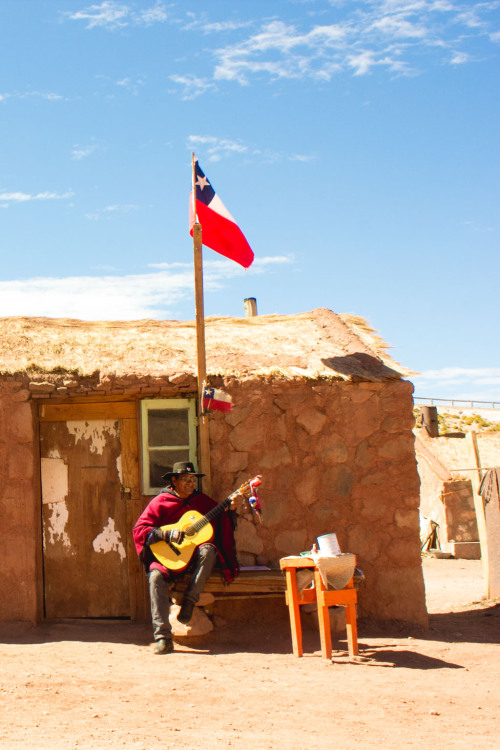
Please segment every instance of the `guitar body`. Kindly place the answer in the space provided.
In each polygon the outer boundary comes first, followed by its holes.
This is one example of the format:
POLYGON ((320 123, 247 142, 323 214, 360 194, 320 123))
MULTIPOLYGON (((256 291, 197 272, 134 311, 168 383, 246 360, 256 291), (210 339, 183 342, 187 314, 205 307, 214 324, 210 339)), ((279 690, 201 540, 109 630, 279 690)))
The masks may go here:
POLYGON ((183 515, 175 524, 161 526, 161 531, 177 529, 185 532, 185 536, 183 542, 179 545, 172 545, 179 554, 178 555, 170 545, 163 541, 152 544, 150 548, 157 560, 169 570, 181 571, 187 567, 197 547, 202 544, 210 541, 213 537, 213 529, 210 523, 206 523, 199 531, 195 532, 191 530, 192 525, 204 519, 204 516, 196 510, 190 510, 183 515))

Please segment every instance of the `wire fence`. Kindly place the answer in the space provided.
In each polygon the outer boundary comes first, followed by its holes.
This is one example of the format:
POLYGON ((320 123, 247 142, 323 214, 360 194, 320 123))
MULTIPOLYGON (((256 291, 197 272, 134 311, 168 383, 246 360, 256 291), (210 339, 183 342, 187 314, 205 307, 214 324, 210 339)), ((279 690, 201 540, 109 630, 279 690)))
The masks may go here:
POLYGON ((474 400, 452 399, 433 398, 414 396, 415 405, 442 406, 466 409, 496 410, 500 410, 500 401, 484 401, 474 400))

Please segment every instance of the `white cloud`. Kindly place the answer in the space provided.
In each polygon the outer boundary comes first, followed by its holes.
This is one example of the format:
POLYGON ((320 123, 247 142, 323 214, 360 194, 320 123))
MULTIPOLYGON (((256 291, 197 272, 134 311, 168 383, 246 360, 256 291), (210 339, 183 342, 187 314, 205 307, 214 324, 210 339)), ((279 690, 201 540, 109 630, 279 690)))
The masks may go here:
POLYGON ((482 401, 500 401, 500 368, 496 367, 473 368, 461 367, 445 367, 440 369, 427 370, 411 378, 415 385, 415 395, 421 397, 429 397, 437 399, 460 399, 482 401))
MULTIPOLYGON (((322 20, 329 16, 333 22, 300 26, 276 16, 257 25, 257 21, 241 20, 235 17, 220 21, 210 21, 209 11, 185 11, 182 19, 182 5, 176 7, 176 16, 159 0, 148 8, 142 8, 139 0, 132 2, 104 1, 64 15, 72 20, 85 22, 87 28, 118 29, 129 26, 148 25, 168 21, 189 34, 213 34, 229 36, 232 41, 225 46, 211 49, 203 45, 204 61, 208 64, 214 59, 213 70, 208 67, 202 77, 188 69, 170 76, 170 80, 179 86, 182 99, 189 100, 217 90, 216 82, 235 82, 248 86, 253 79, 286 80, 310 80, 326 83, 342 72, 357 76, 367 75, 377 68, 398 75, 413 75, 425 66, 426 57, 440 54, 443 64, 457 65, 474 62, 475 58, 469 49, 479 36, 495 43, 499 37, 494 15, 499 6, 498 1, 461 3, 444 0, 353 0, 349 2, 330 1, 331 10, 322 10, 322 20)), ((313 12, 305 18, 318 17, 313 12)))
POLYGON ((71 20, 86 22, 86 28, 91 29, 98 27, 114 30, 132 25, 144 25, 148 26, 160 22, 165 22, 169 16, 163 2, 157 2, 149 8, 137 8, 138 3, 121 3, 114 0, 105 0, 99 4, 94 4, 73 13, 67 11, 64 15, 71 20))
POLYGON ((479 224, 474 221, 467 220, 462 223, 472 230, 476 232, 491 232, 495 231, 495 228, 491 226, 487 226, 479 224))
POLYGON ((210 91, 216 90, 216 86, 209 79, 196 76, 191 74, 179 75, 174 74, 168 77, 175 83, 178 84, 182 87, 182 100, 191 100, 210 91))
POLYGON ((12 92, 0 94, 0 101, 5 101, 8 99, 26 99, 35 98, 50 102, 67 100, 65 96, 49 91, 15 91, 12 92))
POLYGON ((98 147, 94 144, 85 146, 75 145, 71 152, 71 158, 74 160, 80 160, 85 158, 95 152, 98 147))
MULTIPOLYGON (((157 271, 152 273, 118 276, 90 276, 59 278, 35 278, 11 281, 0 281, 0 316, 70 317, 85 320, 129 320, 149 318, 156 319, 164 318, 175 314, 176 307, 185 300, 191 300, 194 295, 194 285, 192 264, 186 263, 151 264, 157 271)), ((271 266, 292 263, 291 259, 283 255, 257 259, 247 271, 235 263, 225 259, 204 261, 204 281, 206 292, 223 288, 225 282, 237 276, 259 274, 271 266)))
POLYGON ((363 75, 369 72, 374 65, 376 65, 376 60, 373 52, 366 51, 355 55, 349 55, 347 58, 347 65, 353 69, 356 76, 363 75))
POLYGON ((128 213, 135 210, 139 209, 139 205, 127 204, 113 204, 105 207, 101 209, 96 209, 95 211, 85 214, 85 218, 92 221, 98 221, 107 215, 111 214, 122 213, 128 213))
POLYGON ((450 62, 453 65, 457 65, 464 64, 470 61, 471 58, 469 54, 465 52, 457 52, 452 55, 450 62))
POLYGON ((127 25, 127 18, 129 14, 129 10, 126 6, 120 5, 109 0, 107 0, 99 5, 92 5, 85 9, 71 13, 66 13, 71 20, 82 20, 87 22, 87 28, 92 28, 100 26, 115 28, 127 25))
POLYGON ((0 316, 10 316, 73 317, 86 320, 137 319, 147 317, 155 318, 160 316, 160 311, 168 313, 179 299, 190 294, 193 285, 192 274, 187 272, 172 274, 166 272, 162 273, 124 276, 97 276, 58 278, 36 278, 19 281, 0 282, 0 316))
POLYGON ((189 135, 187 143, 189 150, 193 151, 205 161, 216 162, 236 154, 245 155, 248 159, 256 157, 261 161, 268 163, 275 163, 282 160, 287 160, 302 163, 307 163, 316 160, 317 156, 313 154, 289 154, 266 150, 258 149, 247 145, 238 140, 234 140, 207 135, 189 135))
POLYGON ((48 200, 57 200, 68 199, 75 194, 71 191, 67 191, 66 193, 60 194, 47 191, 33 194, 21 192, 4 192, 0 193, 0 202, 4 209, 13 203, 24 203, 33 201, 48 200))
POLYGON ((235 80, 243 84, 248 84, 248 74, 267 73, 273 78, 295 78, 310 77, 329 78, 338 68, 338 62, 330 59, 329 50, 341 47, 348 30, 338 25, 316 26, 306 33, 301 33, 292 25, 276 20, 263 25, 258 33, 252 35, 245 41, 215 51, 217 62, 213 76, 217 80, 235 80), (278 56, 278 59, 259 59, 265 55, 278 56), (313 64, 320 60, 321 64, 319 69, 313 64))
POLYGON ((498 2, 477 2, 464 11, 463 6, 442 0, 365 0, 365 2, 332 3, 335 23, 299 28, 280 19, 269 21, 243 39, 214 51, 215 58, 214 79, 218 81, 235 81, 247 86, 252 78, 266 75, 273 80, 288 78, 328 81, 337 73, 350 70, 357 76, 369 74, 377 66, 382 66, 392 73, 408 75, 425 64, 425 56, 442 50, 442 62, 454 64, 470 62, 474 59, 465 47, 473 43, 474 37, 486 35, 493 41, 496 30, 490 28, 494 21, 488 16, 498 6, 498 2), (451 60, 447 52, 451 47, 455 52, 451 60))
POLYGON ((485 380, 492 382, 496 382, 500 383, 500 368, 474 368, 452 367, 447 367, 439 369, 422 371, 419 377, 428 381, 437 382, 453 382, 471 378, 485 380))
MULTIPOLYGON (((222 279, 227 279, 237 276, 259 274, 265 271, 268 267, 273 266, 292 264, 294 259, 290 256, 274 256, 256 257, 249 269, 245 269, 236 263, 221 256, 216 258, 204 259, 203 264, 204 279, 208 278, 214 281, 218 281, 222 279)), ((149 264, 149 267, 167 271, 178 270, 189 270, 193 264, 180 262, 170 263, 166 263, 149 264)))
POLYGON ((219 161, 223 158, 232 155, 236 153, 243 154, 247 152, 249 148, 240 142, 224 138, 218 138, 214 136, 190 135, 188 138, 188 148, 192 151, 201 147, 203 153, 207 155, 208 161, 214 162, 219 161))
POLYGON ((186 13, 188 21, 182 25, 183 30, 187 31, 200 30, 203 34, 220 33, 237 30, 252 25, 252 21, 242 21, 228 20, 221 22, 209 22, 207 19, 207 13, 196 14, 190 11, 186 13))
MULTIPOLYGON (((470 29, 476 29, 485 28, 486 22, 480 17, 481 10, 478 4, 460 12, 458 17, 461 23, 470 29)), ((481 3, 483 11, 489 4, 491 8, 491 4, 481 3)))
POLYGON ((139 12, 138 17, 140 20, 140 22, 146 25, 150 25, 154 23, 164 22, 168 19, 168 14, 163 3, 157 2, 155 5, 148 9, 143 10, 139 12))
POLYGON ((308 163, 317 160, 318 156, 314 155, 293 154, 287 158, 291 161, 295 161, 303 163, 308 163))
POLYGON ((31 92, 26 92, 20 96, 24 98, 33 97, 38 97, 48 101, 59 101, 64 99, 65 97, 61 95, 54 92, 34 91, 29 91, 31 92))
POLYGON ((267 266, 274 265, 288 264, 293 263, 293 258, 290 256, 267 256, 269 257, 256 258, 253 263, 251 267, 259 271, 264 271, 267 266))
POLYGON ((213 71, 202 77, 187 71, 171 76, 171 80, 182 86, 182 98, 187 100, 214 90, 213 81, 235 81, 247 86, 253 78, 267 77, 272 80, 293 79, 311 79, 326 83, 336 74, 347 71, 357 76, 369 74, 377 64, 398 75, 412 73, 416 64, 420 69, 425 63, 425 56, 442 50, 444 64, 455 64, 474 61, 467 48, 480 35, 493 42, 499 39, 494 14, 499 9, 498 1, 461 3, 444 0, 354 0, 350 2, 330 1, 332 22, 312 25, 301 28, 276 16, 257 27, 257 22, 232 18, 222 21, 210 21, 209 12, 185 11, 184 22, 180 16, 183 7, 178 4, 175 17, 161 0, 144 9, 138 0, 132 2, 104 1, 64 15, 69 19, 85 22, 87 28, 119 29, 128 26, 149 25, 167 21, 178 25, 186 33, 238 35, 238 40, 220 48, 204 50, 205 61, 212 55, 215 61, 213 71), (454 49, 453 57, 445 55, 448 49, 454 49), (252 29, 244 36, 241 30, 252 29))
POLYGON ((422 25, 413 23, 399 16, 386 16, 374 22, 370 30, 375 30, 397 39, 402 38, 415 38, 420 39, 428 36, 428 30, 422 25))
POLYGON ((116 81, 116 85, 126 89, 134 95, 138 95, 140 90, 145 84, 144 79, 140 78, 135 79, 135 80, 128 77, 124 78, 116 81))

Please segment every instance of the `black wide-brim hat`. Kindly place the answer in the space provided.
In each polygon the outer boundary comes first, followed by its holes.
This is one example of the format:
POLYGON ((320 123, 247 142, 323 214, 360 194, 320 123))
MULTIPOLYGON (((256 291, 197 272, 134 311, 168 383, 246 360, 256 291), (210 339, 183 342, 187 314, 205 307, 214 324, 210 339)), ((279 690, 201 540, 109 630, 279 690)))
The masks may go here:
POLYGON ((174 476, 185 474, 191 474, 199 478, 205 476, 205 474, 197 473, 192 462, 177 462, 173 464, 173 470, 161 476, 163 480, 169 480, 174 476))

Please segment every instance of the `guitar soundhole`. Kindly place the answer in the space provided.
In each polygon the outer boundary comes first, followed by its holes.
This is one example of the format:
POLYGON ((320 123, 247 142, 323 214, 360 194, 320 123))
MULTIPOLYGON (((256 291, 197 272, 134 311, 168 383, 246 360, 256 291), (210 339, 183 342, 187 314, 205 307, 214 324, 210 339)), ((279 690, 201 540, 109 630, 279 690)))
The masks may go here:
POLYGON ((188 525, 188 526, 184 528, 184 532, 185 536, 190 537, 195 535, 196 533, 192 525, 188 525))

